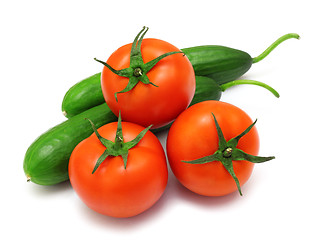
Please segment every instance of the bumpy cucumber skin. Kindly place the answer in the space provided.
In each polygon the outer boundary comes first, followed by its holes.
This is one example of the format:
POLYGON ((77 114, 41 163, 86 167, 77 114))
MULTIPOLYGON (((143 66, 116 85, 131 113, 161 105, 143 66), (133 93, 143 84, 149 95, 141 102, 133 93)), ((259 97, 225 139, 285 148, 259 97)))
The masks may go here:
POLYGON ((92 127, 86 118, 92 120, 96 127, 100 127, 106 124, 106 123, 116 121, 117 117, 112 112, 109 108, 106 103, 104 103, 81 113, 80 114, 69 119, 45 132, 31 144, 26 153, 23 165, 24 171, 29 180, 40 185, 53 185, 68 180, 68 166, 69 158, 76 145, 93 133, 92 127))
POLYGON ((252 65, 252 57, 247 53, 243 51, 223 46, 215 45, 206 45, 194 47, 186 48, 182 50, 186 55, 189 59, 193 66, 196 75, 212 77, 217 83, 221 84, 229 82, 235 80, 240 77, 250 69, 252 65))
POLYGON ((72 117, 86 110, 103 103, 104 99, 100 85, 101 73, 97 73, 77 83, 70 88, 65 95, 62 104, 62 111, 67 118, 72 117))

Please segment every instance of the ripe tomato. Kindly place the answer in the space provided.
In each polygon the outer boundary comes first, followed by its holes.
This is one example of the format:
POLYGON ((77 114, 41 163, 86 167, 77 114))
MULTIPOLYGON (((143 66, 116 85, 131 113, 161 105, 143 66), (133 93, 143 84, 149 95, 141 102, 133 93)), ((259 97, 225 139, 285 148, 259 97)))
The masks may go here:
MULTIPOLYGON (((187 57, 180 52, 166 57, 162 59, 148 72, 144 72, 152 84, 146 84, 140 81, 129 91, 120 93, 128 84, 130 78, 117 75, 105 66, 102 71, 101 82, 103 95, 107 104, 116 116, 121 110, 122 118, 126 121, 132 122, 146 127, 153 124, 153 128, 158 128, 171 122, 184 110, 188 107, 194 95, 195 89, 195 76, 193 68, 187 57)), ((141 53, 144 64, 166 53, 180 51, 178 48, 167 42, 157 39, 143 39, 141 46, 141 53)), ((132 63, 130 53, 132 47, 136 44, 128 44, 121 47, 110 56, 106 63, 113 68, 117 70, 128 68, 132 63)))
MULTIPOLYGON (((141 213, 155 204, 165 190, 168 176, 165 154, 161 144, 154 134, 148 131, 138 143, 128 151, 126 169, 124 165, 124 160, 122 156, 108 156, 99 166, 93 174, 92 172, 98 159, 104 152, 106 148, 99 140, 95 134, 92 135, 78 144, 72 153, 69 163, 69 175, 72 186, 82 201, 90 208, 99 213, 114 217, 130 217, 141 213)), ((144 128, 138 125, 123 121, 122 126, 124 144, 134 139, 144 128)), ((99 134, 104 138, 112 141, 115 139, 117 128, 117 123, 110 123, 98 129, 99 134)))
MULTIPOLYGON (((206 101, 194 105, 183 112, 175 121, 169 131, 167 141, 167 153, 169 162, 172 170, 177 179, 187 188, 196 193, 208 196, 222 196, 233 192, 237 190, 237 185, 234 179, 224 166, 220 161, 214 161, 201 164, 191 164, 186 162, 214 154, 218 150, 219 144, 219 139, 213 115, 215 116, 224 136, 225 140, 228 141, 242 133, 253 123, 249 116, 242 110, 235 106, 227 103, 216 101, 206 101)), ((238 143, 237 148, 248 154, 254 155, 258 154, 259 146, 259 140, 258 133, 254 125, 250 131, 241 138, 238 143)), ((234 172, 240 183, 239 187, 245 183, 249 178, 253 169, 254 163, 247 161, 233 161, 231 158, 234 172)), ((273 157, 266 159, 268 160, 273 159, 273 157)))

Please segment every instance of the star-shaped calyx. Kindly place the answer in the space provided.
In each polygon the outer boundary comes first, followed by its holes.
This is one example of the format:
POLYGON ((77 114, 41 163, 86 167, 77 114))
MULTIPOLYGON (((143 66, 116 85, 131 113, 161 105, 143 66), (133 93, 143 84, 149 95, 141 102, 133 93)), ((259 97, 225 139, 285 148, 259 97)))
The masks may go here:
POLYGON ((146 128, 142 131, 132 140, 128 142, 124 142, 123 135, 121 120, 121 114, 119 113, 117 128, 116 132, 115 141, 113 142, 110 140, 103 138, 99 133, 91 120, 87 119, 91 124, 94 131, 99 140, 106 148, 106 149, 103 153, 98 159, 92 172, 92 174, 93 174, 105 159, 109 156, 121 156, 123 160, 124 164, 124 168, 126 169, 129 150, 137 145, 147 132, 152 126, 152 125, 146 128))
POLYGON ((151 82, 146 74, 162 59, 170 55, 183 52, 179 51, 175 51, 166 53, 146 63, 144 63, 141 52, 141 47, 142 41, 148 29, 147 27, 143 27, 143 28, 138 34, 135 38, 131 48, 130 57, 130 66, 127 68, 119 70, 116 70, 110 66, 110 65, 103 61, 99 60, 95 58, 95 60, 101 63, 117 75, 120 76, 129 78, 129 81, 127 85, 124 89, 120 91, 115 93, 115 97, 117 101, 117 94, 127 92, 134 88, 139 82, 146 84, 150 84, 157 87, 154 83, 151 82))
POLYGON ((248 133, 255 124, 257 120, 250 125, 246 130, 237 136, 231 139, 227 142, 217 121, 213 113, 212 114, 214 119, 219 141, 219 145, 218 149, 214 154, 190 161, 181 161, 190 164, 202 164, 217 161, 221 162, 225 169, 227 170, 234 180, 237 186, 239 192, 242 197, 242 194, 239 181, 235 174, 233 167, 233 161, 240 161, 245 160, 254 163, 260 163, 268 161, 276 158, 272 156, 270 157, 264 157, 256 156, 248 154, 241 150, 237 148, 238 143, 241 137, 248 133))

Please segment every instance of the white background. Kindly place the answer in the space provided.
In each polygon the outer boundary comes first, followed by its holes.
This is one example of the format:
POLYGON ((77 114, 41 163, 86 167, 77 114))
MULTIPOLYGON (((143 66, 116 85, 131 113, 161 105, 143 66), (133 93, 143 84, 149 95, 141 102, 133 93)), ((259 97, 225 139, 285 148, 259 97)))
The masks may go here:
MULTIPOLYGON (((319 123, 319 36, 319 17, 317 1, 274 0, 262 1, 166 1, 59 1, 12 0, 0 2, 0 50, 1 158, 0 239, 161 239, 165 238, 176 239, 275 239, 319 239, 320 191, 319 169, 320 165, 318 150, 320 130, 319 123), (87 208, 76 195, 68 182, 56 186, 46 187, 26 182, 22 166, 25 152, 34 139, 48 129, 65 120, 60 109, 64 94, 73 84, 101 70, 101 65, 94 61, 94 57, 106 60, 111 53, 122 45, 131 42, 143 25, 150 28, 146 37, 161 38, 181 48, 209 44, 223 45, 243 50, 255 57, 281 35, 294 31, 302 36, 300 40, 291 39, 283 43, 264 60, 254 65, 243 78, 258 80, 269 84, 279 91, 281 97, 277 99, 267 91, 255 86, 239 86, 225 91, 221 100, 231 103, 245 110, 253 119, 258 118, 257 126, 261 141, 260 155, 275 155, 277 159, 256 166, 250 179, 243 188, 243 198, 236 193, 223 197, 215 198, 199 196, 184 189, 170 172, 168 185, 163 197, 150 209, 141 215, 127 219, 116 219, 100 215, 87 208)), ((161 134, 160 139, 164 145, 166 134, 161 134)))

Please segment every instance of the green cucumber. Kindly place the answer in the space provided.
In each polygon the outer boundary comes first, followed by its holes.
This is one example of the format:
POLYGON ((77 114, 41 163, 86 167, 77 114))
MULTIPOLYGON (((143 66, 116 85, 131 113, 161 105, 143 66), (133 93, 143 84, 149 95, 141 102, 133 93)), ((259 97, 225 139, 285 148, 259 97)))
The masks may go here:
MULTIPOLYGON (((79 114, 74 116, 44 133, 31 144, 25 155, 23 167, 27 180, 42 185, 53 185, 68 180, 68 163, 72 152, 76 145, 93 133, 92 127, 86 118, 90 119, 95 125, 98 128, 110 122, 116 121, 117 117, 113 114, 107 104, 103 103, 79 114)), ((196 91, 192 104, 205 100, 219 100, 221 96, 221 87, 214 81, 207 77, 196 77, 197 84, 196 91)), ((159 130, 154 131, 158 132, 159 130)))
POLYGON ((23 167, 28 180, 41 185, 53 185, 68 180, 68 166, 69 158, 76 145, 86 138, 90 136, 93 132, 91 125, 86 119, 87 118, 93 121, 96 126, 100 127, 108 122, 112 122, 117 120, 117 118, 110 110, 106 103, 105 103, 85 111, 78 115, 71 118, 52 128, 44 133, 31 144, 25 155, 23 167))
MULTIPOLYGON (((299 35, 294 33, 289 33, 279 38, 273 43, 261 54, 253 59, 247 52, 223 46, 213 45, 200 46, 181 49, 189 59, 193 66, 196 75, 201 76, 207 76, 213 79, 221 85, 222 84, 235 80, 240 77, 250 69, 253 63, 257 63, 263 59, 276 47, 282 42, 291 38, 299 38, 299 35)), ((101 104, 105 101, 102 92, 99 77, 100 79, 100 73, 98 73, 77 83, 69 89, 64 98, 62 104, 62 111, 67 118, 74 116, 85 110, 97 105, 101 104)))
MULTIPOLYGON (((264 88, 270 91, 274 96, 279 97, 280 97, 279 93, 274 89, 268 85, 258 81, 252 80, 242 79, 230 81, 230 82, 220 85, 215 81, 211 78, 204 76, 196 76, 196 88, 194 96, 189 106, 187 107, 189 107, 197 103, 209 100, 214 100, 219 101, 221 97, 223 92, 229 88, 238 85, 245 84, 252 85, 256 85, 264 88)), ((155 129, 151 130, 155 133, 160 132, 168 128, 173 124, 171 123, 167 125, 157 129, 155 129)))
POLYGON ((69 118, 78 114, 94 106, 101 105, 104 101, 100 84, 101 73, 97 73, 77 83, 68 90, 64 97, 62 104, 62 111, 65 116, 69 118))
POLYGON ((208 77, 202 76, 196 76, 196 87, 194 96, 189 106, 189 107, 197 103, 208 100, 220 100, 222 94, 222 90, 218 83, 212 79, 208 77))
MULTIPOLYGON (((98 128, 110 122, 114 122, 118 119, 111 111, 107 104, 103 103, 79 114, 54 127, 43 134, 31 144, 26 153, 23 167, 28 180, 41 185, 53 185, 64 181, 68 179, 68 166, 69 158, 73 150, 79 142, 91 135, 93 131, 89 122, 85 120, 87 118, 93 121, 97 128, 98 128)), ((270 87, 260 82, 249 80, 237 80, 224 84, 220 86, 211 78, 203 76, 196 76, 196 91, 190 106, 199 102, 207 100, 219 100, 223 91, 230 87, 240 84, 255 84, 266 88, 277 96, 277 92, 270 87)), ((170 127, 170 123, 166 126, 158 129, 151 130, 155 133, 167 128, 170 127)))
POLYGON ((186 55, 189 59, 193 66, 195 73, 202 76, 207 76, 212 78, 220 84, 228 82, 236 79, 240 77, 250 69, 252 65, 252 60, 251 56, 247 53, 243 51, 227 47, 214 45, 208 45, 206 46, 200 46, 188 48, 182 50, 186 55))
POLYGON ((198 75, 211 77, 220 84, 220 85, 234 80, 240 77, 250 69, 253 63, 257 63, 263 59, 274 49, 281 43, 286 40, 293 38, 299 39, 301 37, 297 34, 293 33, 283 35, 274 42, 262 53, 258 56, 253 58, 247 53, 243 51, 223 46, 215 45, 208 45, 186 48, 182 50, 186 55, 189 59, 193 66, 196 74, 198 75))

